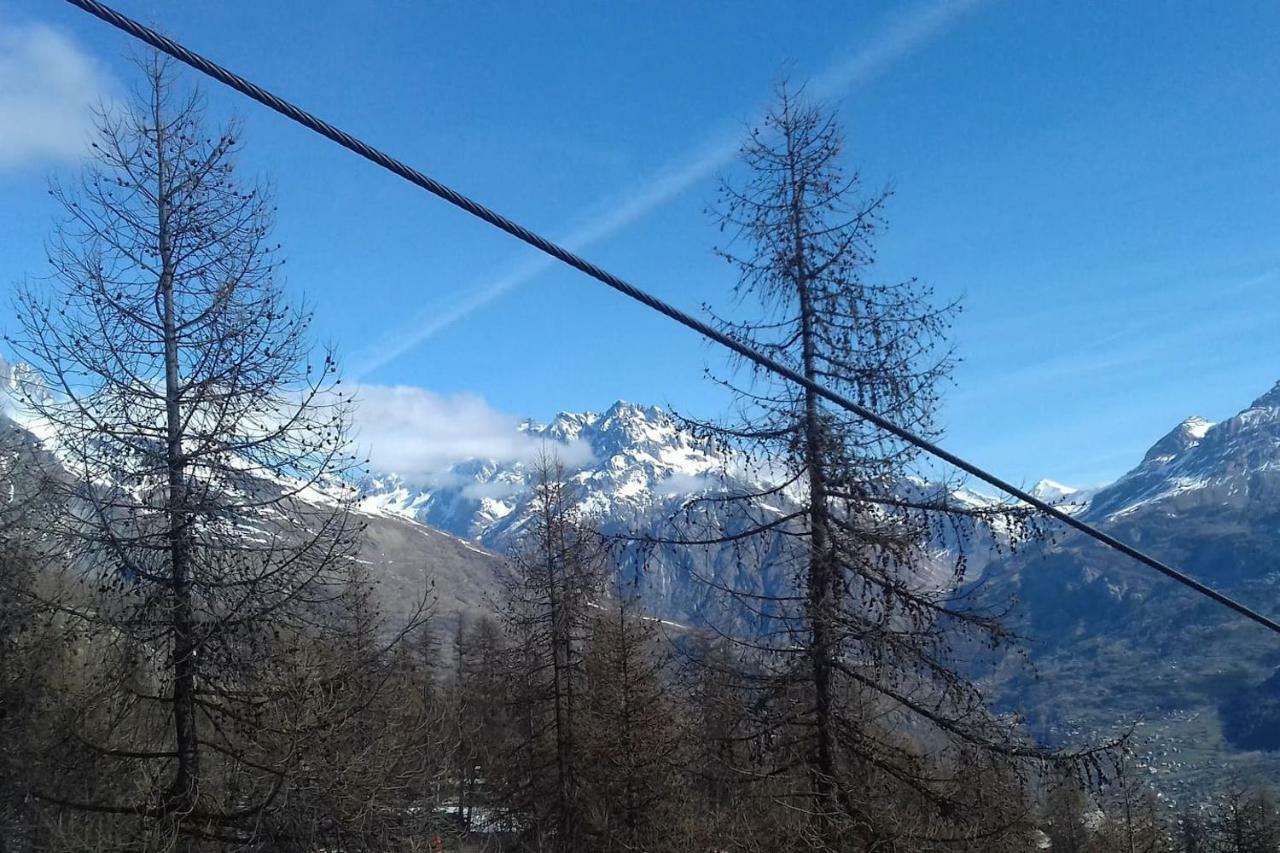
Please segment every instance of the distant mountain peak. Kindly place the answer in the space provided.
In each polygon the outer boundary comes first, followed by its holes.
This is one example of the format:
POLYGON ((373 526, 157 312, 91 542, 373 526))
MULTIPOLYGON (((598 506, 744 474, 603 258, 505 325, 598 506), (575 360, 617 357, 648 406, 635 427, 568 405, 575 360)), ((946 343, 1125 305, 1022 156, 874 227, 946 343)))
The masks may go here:
POLYGON ((1032 495, 1044 501, 1056 506, 1062 511, 1073 515, 1085 511, 1096 490, 1092 488, 1087 489, 1066 485, 1051 479, 1041 479, 1029 490, 1032 495))
POLYGON ((1056 481, 1046 478, 1037 482, 1030 491, 1032 495, 1046 501, 1057 500, 1077 494, 1080 490, 1074 487, 1062 484, 1056 481))
POLYGON ((1245 409, 1218 424, 1198 417, 1188 418, 1152 446, 1140 464, 1097 495, 1090 508, 1090 514, 1097 517, 1119 517, 1157 503, 1169 512, 1174 498, 1181 506, 1203 501, 1218 506, 1233 505, 1280 490, 1280 383, 1245 409))
MULTIPOLYGON (((547 446, 559 454, 575 490, 575 502, 586 512, 608 518, 631 519, 651 512, 666 516, 690 495, 721 487, 727 460, 724 455, 690 433, 662 408, 618 400, 602 412, 560 412, 546 425, 527 418, 517 427, 532 439, 547 439, 547 446)), ((504 460, 476 459, 458 462, 434 482, 409 484, 395 477, 376 476, 369 479, 367 492, 369 504, 411 516, 436 528, 503 549, 531 511, 531 488, 538 474, 528 458, 504 460)))
POLYGON ((615 418, 638 417, 648 419, 662 417, 666 414, 660 407, 643 405, 624 400, 617 400, 607 409, 603 416, 604 419, 615 418))
POLYGON ((1216 423, 1198 416, 1191 416, 1186 419, 1179 425, 1196 438, 1202 439, 1209 429, 1216 423))
POLYGON ((571 412, 559 412, 548 425, 543 426, 532 420, 527 421, 525 431, 550 437, 563 442, 576 441, 584 432, 594 426, 600 418, 597 414, 590 412, 575 413, 571 412))
POLYGON ((1265 408, 1280 408, 1280 380, 1268 391, 1251 404, 1250 408, 1254 409, 1265 408))
POLYGON ((1171 460, 1202 441, 1207 433, 1215 424, 1199 416, 1192 416, 1185 419, 1176 427, 1153 445, 1144 456, 1143 464, 1152 463, 1159 464, 1171 460))
POLYGON ((521 428, 530 433, 539 434, 564 442, 577 440, 587 434, 605 435, 612 433, 621 433, 632 439, 648 436, 661 439, 666 435, 653 435, 653 429, 669 428, 672 423, 671 416, 659 407, 643 405, 619 399, 602 413, 590 412, 559 412, 545 427, 532 420, 524 421, 521 428))
POLYGON ((1050 494, 1070 494, 1079 491, 1075 487, 1069 486, 1048 478, 1045 478, 1038 481, 1032 489, 1032 493, 1037 495, 1050 494))

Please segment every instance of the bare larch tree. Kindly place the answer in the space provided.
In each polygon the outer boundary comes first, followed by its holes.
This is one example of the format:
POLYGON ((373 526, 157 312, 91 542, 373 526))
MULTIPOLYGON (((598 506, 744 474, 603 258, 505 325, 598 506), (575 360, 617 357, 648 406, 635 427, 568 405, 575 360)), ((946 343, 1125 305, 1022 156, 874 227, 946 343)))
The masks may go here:
POLYGON ((71 772, 57 789, 40 793, 48 802, 165 825, 183 845, 201 837, 235 841, 275 800, 289 771, 288 756, 267 755, 254 726, 267 725, 272 699, 285 694, 289 637, 312 631, 338 607, 359 529, 350 513, 348 413, 331 354, 313 362, 308 312, 288 305, 278 280, 279 260, 270 239, 273 209, 263 186, 236 174, 239 132, 234 122, 210 133, 199 93, 180 86, 164 60, 140 60, 144 83, 126 106, 100 113, 91 161, 76 186, 50 189, 65 214, 49 245, 51 280, 22 290, 16 301, 21 325, 10 341, 50 386, 25 401, 47 429, 65 475, 56 477, 62 509, 48 516, 49 531, 63 538, 74 571, 94 594, 75 605, 75 618, 100 627, 99 639, 130 650, 123 658, 145 661, 146 678, 119 681, 132 691, 117 720, 83 733, 86 749, 114 766, 116 778, 138 781, 131 799, 119 799, 129 786, 88 790, 71 772))
POLYGON ((586 654, 594 610, 602 591, 604 547, 600 538, 574 508, 562 465, 552 456, 543 455, 536 464, 532 514, 513 550, 510 573, 499 603, 499 617, 517 651, 511 664, 521 671, 512 679, 517 693, 513 700, 523 707, 526 727, 508 763, 513 768, 528 768, 507 785, 508 806, 521 813, 527 834, 554 850, 571 851, 582 849, 584 826, 580 797, 582 750, 581 728, 585 702, 586 654))
MULTIPOLYGON (((986 651, 1009 640, 1000 611, 978 607, 963 594, 965 538, 994 527, 1013 539, 1028 528, 1028 514, 1008 505, 976 506, 952 500, 953 484, 939 482, 917 448, 826 402, 819 394, 740 361, 721 382, 735 394, 734 416, 723 423, 692 423, 708 439, 726 445, 760 487, 697 500, 688 507, 689 540, 735 550, 741 563, 764 559, 790 576, 782 593, 720 584, 718 589, 745 618, 725 629, 738 643, 743 677, 751 683, 760 717, 759 786, 786 807, 779 831, 823 849, 894 849, 903 838, 992 833, 1001 820, 1025 830, 1027 813, 1016 805, 998 814, 974 807, 971 791, 959 782, 977 754, 1016 767, 1046 757, 1024 741, 1017 725, 988 711, 981 688, 956 661, 956 651, 986 651), (720 526, 728 513, 738 513, 732 536, 691 535, 705 520, 720 526), (953 546, 940 563, 939 542, 953 546)), ((914 279, 886 283, 874 277, 875 250, 890 192, 865 192, 858 174, 843 168, 843 136, 832 112, 784 86, 762 126, 752 131, 741 149, 744 178, 724 183, 714 212, 730 241, 719 253, 738 270, 736 318, 720 320, 727 334, 919 435, 936 439, 941 388, 955 362, 946 337, 957 306, 937 303, 930 287, 914 279)), ((739 578, 758 577, 764 565, 740 566, 739 578)))
POLYGON ((585 661, 587 673, 585 707, 581 726, 583 811, 592 849, 599 851, 628 851, 664 848, 677 849, 675 842, 682 834, 683 804, 691 800, 682 771, 687 765, 688 734, 681 721, 668 673, 670 653, 659 630, 661 622, 644 616, 635 582, 614 583, 613 595, 600 603, 585 661))

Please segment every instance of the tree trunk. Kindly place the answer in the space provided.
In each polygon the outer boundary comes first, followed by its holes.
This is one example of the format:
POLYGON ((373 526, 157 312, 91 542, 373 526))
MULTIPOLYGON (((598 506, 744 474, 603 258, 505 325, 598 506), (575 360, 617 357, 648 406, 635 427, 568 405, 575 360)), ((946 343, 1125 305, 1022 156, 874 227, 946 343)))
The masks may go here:
POLYGON ((571 686, 569 682, 570 629, 568 624, 567 601, 563 600, 556 583, 557 574, 564 575, 567 567, 563 565, 567 549, 563 541, 563 532, 557 520, 554 524, 548 523, 546 534, 546 560, 548 599, 551 628, 553 692, 557 772, 558 776, 557 797, 557 827, 559 832, 558 845, 561 850, 572 850, 572 813, 574 796, 571 745, 571 686))
MULTIPOLYGON (((836 765, 832 683, 834 643, 832 619, 835 609, 833 567, 831 558, 827 495, 822 444, 823 439, 818 396, 806 387, 804 394, 804 458, 808 473, 808 512, 811 530, 807 583, 807 598, 810 627, 810 653, 815 705, 815 741, 810 767, 819 814, 829 816, 834 810, 836 765)), ((804 178, 797 175, 794 150, 789 150, 795 285, 798 293, 803 376, 816 381, 813 306, 803 228, 804 178)))
POLYGON ((171 616, 173 635, 173 701, 177 762, 169 808, 174 814, 185 815, 193 809, 199 794, 199 745, 195 712, 195 698, 197 671, 197 646, 192 599, 190 553, 187 531, 186 482, 183 452, 176 318, 173 287, 174 267, 169 219, 171 202, 165 158, 164 119, 158 98, 154 102, 157 163, 158 230, 161 273, 158 285, 162 302, 163 318, 166 419, 166 464, 168 484, 168 540, 172 586, 171 616))

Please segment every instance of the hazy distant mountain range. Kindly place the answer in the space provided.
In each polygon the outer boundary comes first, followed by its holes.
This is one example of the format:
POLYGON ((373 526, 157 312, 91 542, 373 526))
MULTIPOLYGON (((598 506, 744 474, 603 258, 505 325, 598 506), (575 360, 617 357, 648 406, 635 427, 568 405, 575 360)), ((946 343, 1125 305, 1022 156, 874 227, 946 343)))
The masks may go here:
MULTIPOLYGON (((1077 534, 1063 533, 1054 544, 1038 545, 1014 557, 985 565, 979 557, 975 573, 990 595, 1015 595, 1039 681, 1013 668, 996 685, 1010 705, 1027 709, 1031 726, 1046 740, 1080 739, 1130 725, 1157 787, 1174 799, 1208 778, 1239 771, 1274 773, 1280 766, 1280 643, 1279 638, 1077 534)), ((1280 384, 1220 424, 1191 416, 1157 441, 1133 469, 1108 486, 1089 492, 1044 479, 1032 491, 1273 615, 1280 615, 1280 384)), ((603 413, 561 414, 546 426, 527 422, 522 428, 556 443, 586 444, 591 456, 569 468, 582 507, 619 529, 651 531, 665 524, 692 495, 734 488, 735 465, 692 437, 661 409, 620 402, 603 413)), ((531 464, 473 460, 458 464, 434 485, 414 485, 388 473, 367 482, 370 511, 414 519, 498 551, 508 548, 528 516, 531 464)), ((744 577, 733 562, 672 552, 650 574, 652 605, 673 618, 696 622, 708 599, 694 572, 739 585, 774 588, 782 578, 744 577)), ((962 490, 956 498, 980 503, 992 499, 962 490)))
MULTIPOLYGON (((1024 710, 1031 728, 1048 742, 1081 739, 1134 725, 1136 743, 1157 788, 1176 800, 1202 782, 1236 773, 1280 773, 1280 638, 1077 534, 1068 532, 1008 559, 982 553, 982 545, 1000 532, 978 530, 969 581, 981 581, 984 595, 1017 596, 1020 622, 1039 679, 1012 665, 992 687, 1009 707, 1024 710)), ((1111 484, 1091 492, 1044 480, 1033 491, 1270 615, 1280 615, 1280 388, 1280 384, 1220 424, 1189 417, 1156 442, 1134 468, 1111 484)), ((471 459, 416 483, 384 471, 365 480, 360 510, 369 527, 362 555, 380 580, 387 611, 397 613, 431 586, 442 613, 488 608, 507 551, 528 519, 535 462, 471 459)), ((741 489, 751 478, 745 467, 698 439, 661 408, 618 402, 602 413, 562 413, 545 425, 526 420, 519 429, 562 452, 579 506, 612 532, 657 533, 670 530, 670 520, 692 496, 741 489)), ((745 564, 722 552, 668 548, 655 551, 640 577, 651 608, 665 618, 696 625, 713 604, 702 577, 757 591, 783 589, 790 579, 767 564, 745 564)), ((731 532, 747 522, 727 511, 711 521, 731 532)), ((27 368, 0 363, 0 385, 9 385, 27 368)), ((994 499, 963 489, 950 492, 954 500, 981 504, 994 499)))

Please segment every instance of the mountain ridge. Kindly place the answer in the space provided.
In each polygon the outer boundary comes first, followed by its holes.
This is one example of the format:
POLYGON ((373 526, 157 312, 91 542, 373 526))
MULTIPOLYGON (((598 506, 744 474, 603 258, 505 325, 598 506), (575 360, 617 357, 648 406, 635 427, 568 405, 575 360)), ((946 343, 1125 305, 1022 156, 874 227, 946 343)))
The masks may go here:
MULTIPOLYGON (((1035 735, 1048 743, 1074 742, 1121 731, 1125 720, 1135 726, 1135 748, 1155 787, 1171 802, 1184 801, 1234 773, 1262 775, 1280 772, 1280 722, 1280 648, 1266 632, 1077 533, 1070 532, 974 571, 971 579, 997 597, 1018 598, 1018 627, 1041 679, 1030 678, 1014 667, 998 676, 991 689, 1009 709, 1023 709, 1035 735)), ((1100 489, 1084 490, 1047 480, 1032 486, 1034 493, 1269 613, 1280 613, 1280 387, 1279 383, 1237 413, 1217 423, 1196 416, 1185 419, 1157 439, 1130 470, 1100 489)), ((593 457, 569 471, 570 481, 584 487, 584 506, 629 524, 654 524, 701 490, 727 488, 733 467, 707 447, 693 448, 691 457, 664 456, 662 445, 675 440, 676 423, 660 409, 619 402, 604 413, 562 413, 545 426, 531 421, 527 429, 561 440, 587 442, 593 457), (688 462, 688 481, 671 482, 681 460, 688 462), (660 482, 686 489, 661 489, 660 482)), ((460 516, 487 546, 501 551, 519 528, 519 489, 527 486, 528 466, 489 462, 455 469, 508 489, 501 518, 485 513, 482 498, 457 481, 437 489, 427 502, 412 497, 401 509, 418 512, 425 505, 468 507, 460 516)), ((652 581, 660 590, 651 603, 667 617, 696 623, 707 601, 687 576, 693 571, 732 583, 776 584, 779 578, 736 576, 729 564, 691 566, 675 553, 652 581)), ((962 490, 956 499, 983 502, 991 497, 962 490)))
MULTIPOLYGON (((1160 789, 1176 798, 1221 770, 1280 773, 1280 647, 1271 636, 1074 532, 1015 556, 977 559, 969 579, 1017 598, 1030 653, 1044 677, 1037 682, 1006 672, 993 688, 1009 706, 1028 709, 1027 720, 1038 736, 1051 743, 1114 727, 1120 717, 1143 721, 1148 737, 1142 753, 1160 789), (1196 749, 1207 751, 1194 762, 1184 756, 1196 749)), ((1280 389, 1280 382, 1222 422, 1189 417, 1154 442, 1135 466, 1107 486, 1088 491, 1042 479, 1031 491, 1267 613, 1280 613, 1280 389)), ((536 454, 509 460, 462 460, 428 482, 414 483, 392 473, 372 473, 363 483, 359 510, 369 526, 359 559, 377 567, 382 597, 392 611, 428 592, 433 578, 443 612, 487 610, 504 567, 500 554, 512 546, 530 515, 529 492, 538 472, 536 454)), ((694 434, 663 408, 619 401, 602 412, 561 412, 545 424, 527 418, 515 428, 565 452, 565 474, 586 514, 611 521, 613 531, 655 533, 693 497, 751 485, 752 470, 694 434)), ((715 553, 694 557, 685 549, 667 548, 643 569, 654 613, 683 624, 698 624, 712 605, 703 577, 748 590, 777 591, 788 580, 715 553)), ((0 359, 0 387, 39 379, 0 359)), ((963 488, 950 494, 969 506, 995 499, 963 488)), ((731 515, 711 520, 726 532, 742 528, 743 519, 731 515)), ((930 483, 906 484, 927 491, 930 483)))
MULTIPOLYGON (((1122 732, 1121 720, 1133 726, 1134 747, 1154 787, 1172 803, 1189 802, 1235 775, 1273 779, 1280 771, 1280 644, 1273 634, 1079 534, 1069 531, 1058 541, 992 568, 999 592, 1016 596, 1020 603, 1020 624, 1039 678, 1012 673, 999 687, 1007 705, 1024 710, 1036 735, 1047 742, 1076 742, 1095 732, 1122 732)), ((1280 388, 1279 384, 1220 423, 1189 417, 1155 442, 1135 467, 1093 495, 1081 517, 1264 613, 1280 615, 1280 388)))

